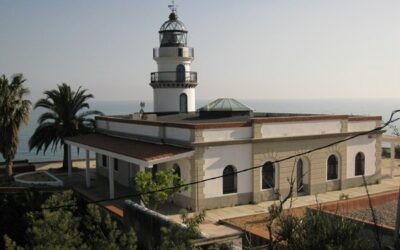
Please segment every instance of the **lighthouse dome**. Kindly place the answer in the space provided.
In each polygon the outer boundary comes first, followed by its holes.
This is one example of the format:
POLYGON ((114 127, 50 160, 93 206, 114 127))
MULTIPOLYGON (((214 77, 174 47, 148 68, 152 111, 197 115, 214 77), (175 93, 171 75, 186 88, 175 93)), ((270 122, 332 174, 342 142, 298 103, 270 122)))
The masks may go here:
POLYGON ((187 42, 187 32, 188 32, 183 22, 179 21, 178 18, 177 14, 175 12, 171 12, 169 16, 169 20, 165 22, 164 22, 159 31, 160 37, 160 47, 182 47, 186 46, 187 42))

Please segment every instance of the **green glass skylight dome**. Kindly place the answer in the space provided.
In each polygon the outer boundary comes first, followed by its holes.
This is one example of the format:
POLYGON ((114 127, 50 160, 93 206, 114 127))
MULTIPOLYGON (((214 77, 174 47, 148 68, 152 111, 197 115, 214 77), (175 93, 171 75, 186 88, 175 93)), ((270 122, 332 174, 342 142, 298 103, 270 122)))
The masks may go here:
POLYGON ((165 22, 164 23, 161 27, 159 31, 160 37, 160 47, 182 47, 187 45, 187 32, 188 32, 183 22, 179 21, 178 18, 177 14, 175 12, 171 12, 169 16, 169 20, 165 22))

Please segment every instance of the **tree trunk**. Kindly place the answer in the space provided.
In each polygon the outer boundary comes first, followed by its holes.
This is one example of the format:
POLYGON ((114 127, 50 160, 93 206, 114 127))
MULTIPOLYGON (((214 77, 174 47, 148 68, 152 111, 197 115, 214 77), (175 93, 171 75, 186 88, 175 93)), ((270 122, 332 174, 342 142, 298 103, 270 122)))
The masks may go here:
POLYGON ((7 176, 11 178, 13 174, 13 164, 12 160, 8 159, 6 159, 6 168, 7 176))
POLYGON ((68 145, 64 143, 63 147, 64 149, 63 158, 63 162, 62 169, 67 169, 68 167, 68 145))

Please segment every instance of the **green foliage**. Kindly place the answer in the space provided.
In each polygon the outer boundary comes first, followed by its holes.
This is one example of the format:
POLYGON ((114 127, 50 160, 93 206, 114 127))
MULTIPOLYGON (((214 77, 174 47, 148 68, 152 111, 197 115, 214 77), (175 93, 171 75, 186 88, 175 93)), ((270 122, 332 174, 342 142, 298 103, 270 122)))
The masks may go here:
POLYGON ((12 168, 12 161, 16 155, 19 140, 18 137, 20 127, 22 123, 27 124, 31 106, 31 102, 25 98, 29 94, 29 90, 22 85, 25 81, 22 74, 14 74, 9 81, 3 74, 0 78, 0 152, 3 156, 6 162, 7 175, 11 177, 13 173, 12 168))
POLYGON ((17 245, 17 243, 11 239, 11 238, 7 236, 9 235, 4 235, 3 240, 4 238, 4 245, 6 250, 22 250, 25 249, 17 245))
POLYGON ((191 240, 196 239, 200 237, 201 233, 199 229, 199 225, 204 221, 205 216, 205 212, 198 214, 193 217, 188 217, 188 212, 182 209, 181 214, 182 223, 186 226, 182 228, 182 225, 174 224, 169 228, 162 228, 162 244, 161 249, 167 249, 180 250, 191 249, 193 248, 191 240))
POLYGON ((136 237, 135 233, 132 228, 126 233, 121 232, 118 228, 117 222, 112 220, 109 214, 101 210, 99 206, 90 204, 87 208, 87 212, 83 219, 83 225, 86 232, 85 236, 85 240, 90 246, 94 246, 99 249, 119 249, 136 250, 136 237))
MULTIPOLYGON (((27 212, 34 210, 40 210, 42 203, 49 197, 50 193, 42 192, 38 192, 34 190, 31 190, 19 193, 11 193, 7 194, 3 193, 0 193, 0 235, 4 235, 6 234, 11 238, 19 245, 24 245, 28 243, 26 237, 24 237, 26 231, 29 226, 28 222, 25 216, 27 212)), ((0 248, 5 244, 3 241, 4 237, 0 237, 0 248)))
POLYGON ((101 112, 94 110, 88 110, 90 107, 88 103, 89 99, 93 98, 93 94, 86 94, 87 90, 79 88, 75 91, 67 84, 64 83, 57 86, 57 89, 49 90, 44 92, 46 97, 37 101, 34 108, 43 108, 47 110, 38 119, 38 126, 29 141, 29 146, 30 150, 36 147, 36 153, 42 150, 46 152, 49 147, 54 151, 56 150, 59 145, 64 145, 64 155, 63 168, 67 168, 67 156, 66 152, 67 148, 64 142, 64 138, 79 134, 92 132, 94 130, 95 122, 92 117, 95 115, 101 115, 101 112))
POLYGON ((289 213, 281 213, 277 220, 276 230, 274 231, 275 243, 275 249, 319 249, 323 250, 340 249, 373 249, 373 245, 369 242, 361 238, 359 234, 360 225, 352 221, 342 217, 316 210, 317 211, 307 211, 306 215, 302 218, 299 218, 289 213))
POLYGON ((158 208, 158 206, 164 203, 169 199, 176 193, 186 188, 179 187, 185 183, 180 179, 178 173, 177 175, 173 169, 169 169, 167 170, 160 170, 155 173, 155 175, 148 171, 141 171, 137 173, 135 178, 135 182, 139 190, 139 192, 143 193, 154 192, 146 195, 142 195, 141 198, 146 207, 148 207, 154 210, 158 208), (161 191, 155 192, 157 190, 161 191))
POLYGON ((73 216, 77 209, 76 205, 76 201, 72 196, 72 191, 68 191, 57 195, 51 195, 42 206, 42 210, 41 213, 35 211, 28 213, 28 220, 31 225, 28 231, 28 235, 31 240, 31 246, 35 249, 75 249, 79 248, 84 249, 88 249, 88 246, 82 241, 82 234, 79 229, 80 218, 73 216), (51 207, 58 207, 61 206, 69 206, 67 207, 52 209, 45 209, 51 207))
MULTIPOLYGON (((126 233, 120 230, 116 221, 112 219, 108 213, 96 205, 88 205, 86 208, 78 206, 76 198, 73 195, 72 191, 68 191, 61 193, 52 195, 41 205, 41 210, 28 212, 26 218, 29 225, 25 237, 27 241, 24 248, 33 249, 127 249, 136 250, 136 236, 133 230, 129 229, 126 233)), ((7 236, 4 238, 5 246, 9 249, 19 249, 16 242, 7 236)))

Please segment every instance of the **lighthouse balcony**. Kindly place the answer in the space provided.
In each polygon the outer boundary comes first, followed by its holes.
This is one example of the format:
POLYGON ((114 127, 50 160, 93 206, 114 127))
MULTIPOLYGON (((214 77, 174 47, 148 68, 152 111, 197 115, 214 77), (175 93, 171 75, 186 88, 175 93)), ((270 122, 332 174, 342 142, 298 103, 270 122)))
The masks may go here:
POLYGON ((170 82, 183 83, 197 83, 197 72, 187 71, 183 72, 177 71, 167 71, 163 72, 152 72, 151 75, 151 83, 161 83, 166 82, 166 83, 170 82))
POLYGON ((194 49, 190 47, 162 47, 158 48, 153 48, 153 57, 154 59, 166 57, 186 58, 193 59, 194 57, 194 49))

